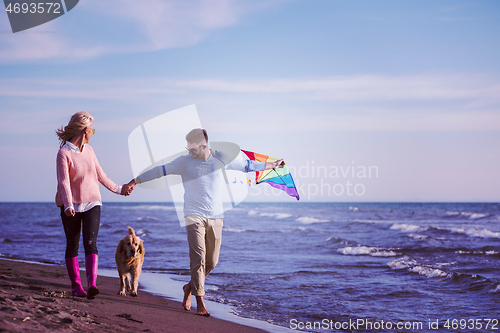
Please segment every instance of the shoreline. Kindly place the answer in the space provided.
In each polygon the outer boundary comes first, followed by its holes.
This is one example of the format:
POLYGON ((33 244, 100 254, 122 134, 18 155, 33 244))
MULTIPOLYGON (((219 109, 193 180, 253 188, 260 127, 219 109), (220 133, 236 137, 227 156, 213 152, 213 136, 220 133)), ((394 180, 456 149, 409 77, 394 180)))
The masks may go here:
MULTIPOLYGON (((229 321, 227 318, 221 319, 221 312, 214 307, 211 318, 197 316, 195 310, 185 311, 181 302, 166 298, 161 292, 156 294, 152 283, 147 283, 146 289, 141 285, 138 297, 122 296, 116 295, 119 288, 119 278, 107 276, 113 271, 105 268, 99 276, 98 283, 100 294, 93 300, 72 296, 70 283, 65 267, 55 265, 0 258, 0 329, 9 332, 26 331, 49 332, 57 331, 62 332, 70 331, 93 332, 97 330, 101 332, 126 332, 135 331, 158 332, 227 332, 252 333, 281 330, 286 328, 276 326, 270 329, 258 328, 229 321)), ((81 270, 82 286, 86 284, 85 273, 81 270)), ((160 275, 151 273, 145 275, 160 275)))
MULTIPOLYGON (((181 305, 183 299, 182 286, 186 283, 173 278, 174 274, 146 271, 142 270, 139 285, 139 291, 142 291, 177 302, 181 305)), ((268 322, 252 318, 238 316, 232 306, 205 299, 204 301, 212 317, 242 325, 259 329, 269 332, 290 332, 289 328, 272 324, 268 322)), ((99 275, 110 277, 116 277, 117 273, 116 270, 105 268, 99 270, 99 275)), ((193 297, 192 301, 193 307, 196 303, 193 297)), ((207 290, 210 290, 210 285, 206 284, 207 290)))

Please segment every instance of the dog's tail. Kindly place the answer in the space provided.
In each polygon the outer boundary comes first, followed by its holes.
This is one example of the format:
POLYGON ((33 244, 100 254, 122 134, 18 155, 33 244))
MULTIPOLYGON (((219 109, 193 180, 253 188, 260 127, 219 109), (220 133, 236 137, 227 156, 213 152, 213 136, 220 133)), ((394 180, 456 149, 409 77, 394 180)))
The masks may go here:
POLYGON ((132 227, 128 227, 128 231, 130 235, 135 236, 136 236, 135 233, 134 229, 132 227))

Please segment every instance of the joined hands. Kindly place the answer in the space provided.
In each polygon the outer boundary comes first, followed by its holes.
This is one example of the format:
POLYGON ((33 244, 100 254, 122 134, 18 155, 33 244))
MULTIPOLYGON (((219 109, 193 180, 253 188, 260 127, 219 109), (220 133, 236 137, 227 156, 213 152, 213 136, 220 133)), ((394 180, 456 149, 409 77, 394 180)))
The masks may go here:
POLYGON ((130 182, 123 186, 126 186, 128 191, 128 194, 126 195, 130 195, 135 188, 136 183, 134 178, 130 182))
POLYGON ((120 194, 125 196, 129 196, 135 188, 135 180, 133 179, 128 183, 123 185, 122 188, 121 192, 120 194))

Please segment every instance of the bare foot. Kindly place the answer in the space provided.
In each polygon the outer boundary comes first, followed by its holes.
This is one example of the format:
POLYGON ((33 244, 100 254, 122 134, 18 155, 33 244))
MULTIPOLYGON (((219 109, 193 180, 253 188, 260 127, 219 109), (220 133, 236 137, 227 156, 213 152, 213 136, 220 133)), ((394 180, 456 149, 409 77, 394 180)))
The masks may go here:
POLYGON ((210 313, 206 310, 203 298, 203 296, 196 296, 197 306, 197 315, 203 316, 206 317, 210 317, 210 313))
POLYGON ((186 311, 190 311, 191 307, 191 282, 190 282, 183 286, 184 296, 183 302, 183 306, 186 311))

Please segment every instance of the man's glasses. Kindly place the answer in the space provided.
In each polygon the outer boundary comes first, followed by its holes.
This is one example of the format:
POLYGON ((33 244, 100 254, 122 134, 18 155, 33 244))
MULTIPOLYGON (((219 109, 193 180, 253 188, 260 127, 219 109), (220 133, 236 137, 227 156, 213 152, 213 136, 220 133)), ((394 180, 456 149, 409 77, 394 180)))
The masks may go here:
POLYGON ((185 147, 186 150, 190 153, 196 153, 196 152, 199 148, 203 146, 203 144, 201 145, 196 148, 191 148, 185 147))

